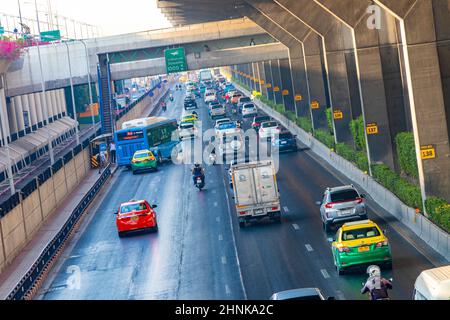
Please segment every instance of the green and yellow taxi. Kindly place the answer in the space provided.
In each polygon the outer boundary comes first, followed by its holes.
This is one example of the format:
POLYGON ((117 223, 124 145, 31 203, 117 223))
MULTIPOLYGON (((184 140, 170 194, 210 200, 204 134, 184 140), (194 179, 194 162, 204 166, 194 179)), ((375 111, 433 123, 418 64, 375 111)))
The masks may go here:
POLYGON ((187 122, 196 123, 194 122, 198 121, 198 115, 194 114, 187 114, 182 117, 180 122, 187 122))
POLYGON ((346 269, 353 266, 370 264, 383 265, 387 268, 392 268, 392 263, 391 248, 388 239, 377 224, 370 220, 364 220, 346 223, 337 231, 336 238, 332 244, 332 250, 335 266, 339 275, 343 274, 346 269))
POLYGON ((131 161, 131 169, 133 174, 137 173, 138 171, 153 170, 157 170, 158 161, 157 160, 154 154, 149 150, 139 150, 135 152, 131 161))

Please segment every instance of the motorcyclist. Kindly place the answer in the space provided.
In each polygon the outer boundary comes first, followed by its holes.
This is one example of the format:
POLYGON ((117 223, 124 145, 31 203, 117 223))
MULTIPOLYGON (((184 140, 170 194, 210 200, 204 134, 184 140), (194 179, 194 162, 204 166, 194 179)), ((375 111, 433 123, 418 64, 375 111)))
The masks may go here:
POLYGON ((195 110, 191 112, 193 113, 192 114, 196 115, 197 117, 198 115, 198 114, 195 110))
POLYGON ((370 300, 389 300, 388 289, 392 289, 392 283, 389 281, 381 277, 381 273, 379 267, 375 265, 368 266, 367 273, 370 275, 361 291, 362 294, 370 293, 370 300))
POLYGON ((206 183, 205 182, 205 175, 204 168, 201 167, 200 164, 196 163, 193 168, 192 170, 194 186, 196 183, 196 181, 198 177, 201 177, 202 184, 206 183))
POLYGON ((173 95, 171 92, 169 96, 170 101, 173 101, 174 97, 173 99, 173 95))

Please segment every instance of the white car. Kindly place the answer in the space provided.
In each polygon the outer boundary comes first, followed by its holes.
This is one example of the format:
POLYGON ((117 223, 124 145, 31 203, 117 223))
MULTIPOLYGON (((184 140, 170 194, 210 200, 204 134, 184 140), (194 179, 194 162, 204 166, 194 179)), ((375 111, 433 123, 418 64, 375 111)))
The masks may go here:
POLYGON ((244 118, 249 117, 253 117, 257 115, 257 109, 254 103, 245 103, 242 108, 242 115, 244 118))
POLYGON ((224 135, 237 133, 241 131, 236 122, 229 121, 227 122, 223 122, 218 124, 215 128, 215 132, 217 137, 223 136, 224 135))
POLYGON ((217 97, 215 92, 211 92, 209 93, 205 93, 205 97, 204 99, 205 103, 208 103, 213 102, 217 100, 217 97))
POLYGON ((268 138, 272 136, 273 134, 277 134, 281 131, 280 130, 278 123, 275 121, 268 121, 261 123, 261 126, 258 132, 259 136, 259 138, 268 138))
POLYGON ((241 133, 237 133, 239 134, 227 134, 221 137, 219 141, 219 156, 225 160, 227 159, 232 161, 235 156, 238 161, 244 159, 244 154, 245 148, 244 141, 241 133))
POLYGON ((198 133, 198 129, 194 123, 188 122, 181 122, 179 126, 178 132, 180 140, 182 140, 187 139, 185 138, 191 139, 196 137, 198 133))
POLYGON ((226 115, 226 111, 224 106, 220 104, 212 104, 209 109, 209 113, 212 119, 219 117, 225 117, 226 115))

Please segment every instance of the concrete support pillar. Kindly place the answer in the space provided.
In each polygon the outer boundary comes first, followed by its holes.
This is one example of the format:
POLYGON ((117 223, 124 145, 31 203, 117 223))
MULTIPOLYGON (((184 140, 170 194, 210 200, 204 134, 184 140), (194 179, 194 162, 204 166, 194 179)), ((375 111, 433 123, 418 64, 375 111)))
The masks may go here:
MULTIPOLYGON (((350 30, 341 23, 335 22, 330 30, 325 37, 325 44, 324 48, 328 65, 328 67, 333 114, 340 112, 341 117, 338 118, 334 117, 334 121, 335 137, 337 142, 345 142, 352 145, 354 144, 353 138, 349 126, 350 122, 353 118, 352 111, 352 103, 350 93, 351 89, 356 95, 359 88, 350 88, 349 85, 346 53, 349 53, 343 43, 346 37, 350 36, 350 30)), ((350 52, 352 51, 350 47, 350 52)))
POLYGON ((43 124, 44 126, 48 124, 49 112, 49 107, 47 101, 47 94, 45 93, 40 92, 39 95, 41 106, 42 113, 43 117, 43 124))
POLYGON ((271 62, 269 61, 264 61, 263 64, 265 77, 266 87, 266 96, 268 100, 273 101, 274 101, 273 82, 271 68, 271 62))
POLYGON ((32 131, 36 131, 37 129, 37 113, 35 101, 35 94, 33 93, 28 95, 29 106, 30 112, 30 125, 32 129, 32 131))
MULTIPOLYGON (((11 134, 9 125, 7 109, 5 90, 4 86, 3 88, 1 81, 2 81, 0 74, 0 109, 1 107, 0 114, 2 115, 0 124, 2 128, 1 129, 3 130, 0 130, 1 134, 1 139, 10 139, 11 134)), ((3 141, 1 146, 5 145, 5 141, 3 141)))
POLYGON ((290 64, 289 59, 280 59, 279 62, 280 69, 281 85, 281 90, 283 101, 284 106, 286 111, 290 111, 296 113, 296 108, 293 95, 293 83, 290 64))
POLYGON ((27 95, 21 95, 22 106, 23 112, 24 124, 26 132, 27 133, 31 132, 31 120, 30 113, 29 96, 27 95))
POLYGON ((282 83, 281 82, 281 77, 279 61, 278 59, 276 60, 271 60, 270 62, 270 66, 272 75, 272 79, 273 83, 272 83, 274 95, 274 102, 277 104, 283 104, 283 100, 281 92, 282 83))
POLYGON ((261 84, 260 82, 261 80, 259 66, 258 62, 257 62, 253 63, 253 64, 255 72, 255 76, 256 80, 255 79, 256 90, 257 92, 261 92, 261 84))
POLYGON ((307 75, 306 60, 304 55, 304 51, 303 44, 299 44, 297 47, 293 47, 289 49, 290 64, 292 76, 293 90, 293 94, 297 112, 297 116, 304 117, 310 117, 310 92, 308 79, 307 75))
POLYGON ((305 39, 304 43, 306 67, 308 71, 308 76, 310 91, 311 109, 313 128, 316 129, 328 130, 328 125, 326 116, 327 100, 327 92, 326 71, 322 62, 321 52, 322 40, 320 36, 315 33, 310 33, 305 39))
POLYGON ((57 119, 58 111, 58 103, 56 95, 56 91, 54 90, 52 90, 48 93, 50 93, 50 97, 52 108, 52 116, 53 120, 55 120, 57 119))
POLYGON ((45 103, 46 109, 48 113, 47 114, 48 117, 46 121, 50 123, 53 122, 53 107, 52 102, 51 95, 50 91, 46 91, 43 97, 45 101, 45 103))
POLYGON ((59 94, 61 103, 60 108, 60 112, 63 116, 67 115, 67 105, 65 97, 65 93, 63 89, 59 90, 59 94))
POLYGON ((250 69, 250 75, 251 85, 252 91, 255 90, 256 90, 256 80, 255 82, 256 75, 254 67, 254 63, 250 63, 249 65, 250 69))
POLYGON ((18 130, 19 136, 23 136, 24 134, 25 129, 24 124, 23 110, 22 105, 22 100, 20 96, 17 96, 13 98, 15 102, 16 111, 17 119, 18 130))
POLYGON ((43 107, 41 101, 41 93, 39 92, 33 95, 34 97, 36 109, 37 123, 38 128, 42 127, 44 118, 42 109, 43 107))
POLYGON ((267 98, 266 76, 265 73, 264 62, 262 61, 263 62, 258 62, 258 67, 260 82, 260 89, 261 95, 265 96, 267 98))
POLYGON ((8 118, 9 122, 10 130, 11 135, 16 134, 17 134, 18 130, 17 119, 15 104, 15 101, 12 97, 8 106, 8 118))
POLYGON ((445 2, 425 0, 414 2, 409 9, 406 16, 388 1, 375 1, 399 20, 399 26, 401 37, 403 54, 405 61, 405 70, 409 96, 419 171, 419 177, 422 188, 422 195, 425 199, 427 194, 438 195, 450 201, 450 160, 449 129, 447 119, 450 107, 445 107, 441 65, 449 55, 437 45, 437 39, 445 44, 450 38, 450 33, 448 32, 449 18, 448 6, 445 2), (421 147, 433 150, 435 155, 422 160, 421 153, 421 147))

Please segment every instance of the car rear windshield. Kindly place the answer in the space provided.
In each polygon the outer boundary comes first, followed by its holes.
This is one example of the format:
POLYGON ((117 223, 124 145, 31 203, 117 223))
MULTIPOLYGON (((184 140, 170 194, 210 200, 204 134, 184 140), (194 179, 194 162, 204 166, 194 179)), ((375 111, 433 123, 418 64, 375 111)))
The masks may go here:
POLYGON ((254 104, 247 104, 242 107, 246 109, 249 108, 254 108, 255 107, 254 104))
POLYGON ((138 158, 137 159, 141 158, 145 158, 150 156, 153 154, 146 152, 148 153, 140 153, 135 155, 134 158, 138 158))
POLYGON ((346 190, 338 191, 331 193, 331 201, 334 202, 341 202, 350 201, 354 200, 359 197, 358 193, 354 190, 353 189, 350 189, 346 190))
POLYGON ((266 121, 270 121, 271 119, 271 118, 267 116, 263 116, 261 117, 255 117, 254 122, 259 123, 266 121))
POLYGON ((181 125, 180 123, 180 128, 185 129, 189 129, 194 127, 195 126, 191 123, 182 123, 181 125))
POLYGON ((287 132, 288 133, 283 133, 279 134, 279 139, 292 139, 293 137, 293 135, 291 133, 287 132))
POLYGON ((136 204, 131 204, 123 205, 121 208, 120 213, 129 213, 135 211, 141 211, 147 209, 145 203, 134 203, 136 204))
POLYGON ((218 130, 231 129, 235 128, 237 127, 235 123, 230 122, 228 123, 223 123, 219 124, 218 128, 220 129, 218 130))
POLYGON ((242 103, 245 102, 250 102, 251 101, 250 97, 242 97, 242 99, 241 97, 239 101, 242 103))
POLYGON ((367 238, 376 237, 380 235, 378 228, 374 227, 366 227, 368 228, 363 228, 351 230, 344 231, 342 234, 342 240, 345 241, 354 240, 363 238, 367 238))
POLYGON ((222 105, 212 105, 211 107, 212 109, 216 109, 223 108, 222 105))
POLYGON ((277 123, 273 121, 269 121, 271 122, 266 122, 262 124, 262 127, 265 128, 272 127, 276 127, 277 125, 277 123))

